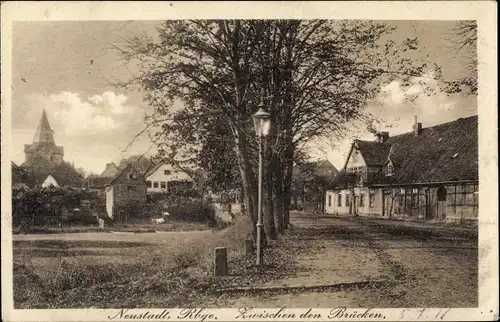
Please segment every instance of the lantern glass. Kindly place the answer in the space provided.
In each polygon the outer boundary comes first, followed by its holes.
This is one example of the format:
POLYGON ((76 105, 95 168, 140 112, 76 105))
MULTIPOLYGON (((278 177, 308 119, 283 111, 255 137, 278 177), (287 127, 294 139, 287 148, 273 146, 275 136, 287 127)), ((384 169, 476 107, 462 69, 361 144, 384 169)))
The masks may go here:
POLYGON ((258 111, 254 115, 254 123, 256 135, 260 137, 261 136, 265 137, 265 136, 269 135, 269 133, 271 129, 271 117, 270 113, 266 110, 265 106, 261 105, 258 111))

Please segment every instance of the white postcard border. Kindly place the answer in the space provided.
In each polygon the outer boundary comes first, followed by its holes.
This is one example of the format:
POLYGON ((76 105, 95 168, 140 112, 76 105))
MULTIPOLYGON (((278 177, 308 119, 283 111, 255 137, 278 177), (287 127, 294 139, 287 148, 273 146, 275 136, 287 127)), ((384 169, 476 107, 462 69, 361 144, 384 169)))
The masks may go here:
MULTIPOLYGON (((1 7, 2 57, 1 127, 2 187, 2 316, 7 321, 106 321, 120 310, 98 310, 94 309, 78 310, 13 310, 12 293, 12 263, 11 196, 10 136, 11 102, 11 21, 98 20, 138 20, 234 18, 367 19, 402 20, 478 20, 479 86, 478 100, 480 169, 479 204, 479 308, 453 308, 443 315, 444 309, 428 309, 424 310, 396 308, 386 309, 371 309, 384 315, 387 321, 433 320, 440 318, 447 321, 494 320, 498 317, 498 215, 497 86, 496 3, 491 1, 452 1, 344 2, 285 2, 92 2, 4 2, 1 7)), ((205 309, 216 315, 217 319, 206 319, 206 321, 237 321, 238 309, 205 309)), ((299 315, 308 309, 287 308, 285 311, 299 315)), ((325 321, 331 309, 313 309, 321 314, 325 321)), ((259 312, 277 312, 276 308, 255 310, 259 312)), ((173 321, 181 310, 171 310, 173 321)), ((365 312, 365 309, 356 308, 349 311, 365 312)), ((298 321, 304 319, 296 318, 288 321, 298 321)))

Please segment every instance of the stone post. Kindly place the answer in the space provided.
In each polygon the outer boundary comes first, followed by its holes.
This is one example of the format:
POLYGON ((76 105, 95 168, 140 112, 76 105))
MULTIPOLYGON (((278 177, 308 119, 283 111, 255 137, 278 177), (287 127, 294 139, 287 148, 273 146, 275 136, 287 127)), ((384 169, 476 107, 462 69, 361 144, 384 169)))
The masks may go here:
POLYGON ((224 247, 217 247, 215 250, 215 276, 226 276, 228 275, 227 254, 227 249, 224 247))

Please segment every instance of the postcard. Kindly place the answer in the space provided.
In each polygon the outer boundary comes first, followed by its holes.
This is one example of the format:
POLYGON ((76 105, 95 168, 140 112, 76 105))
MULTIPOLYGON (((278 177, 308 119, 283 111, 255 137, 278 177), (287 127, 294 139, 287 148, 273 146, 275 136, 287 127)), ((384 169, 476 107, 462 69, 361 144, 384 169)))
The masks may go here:
POLYGON ((2 319, 6 321, 400 321, 493 321, 498 319, 498 175, 496 2, 478 1, 220 2, 110 2, 3 2, 1 19, 2 319))

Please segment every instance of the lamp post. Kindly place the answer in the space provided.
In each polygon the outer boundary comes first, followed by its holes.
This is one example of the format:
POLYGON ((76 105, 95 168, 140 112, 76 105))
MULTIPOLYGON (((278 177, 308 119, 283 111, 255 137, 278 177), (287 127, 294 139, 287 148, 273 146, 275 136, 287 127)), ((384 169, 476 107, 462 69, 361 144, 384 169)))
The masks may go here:
POLYGON ((262 100, 258 107, 258 111, 253 115, 256 134, 259 139, 259 167, 258 190, 258 218, 256 226, 257 230, 257 253, 256 264, 259 266, 263 264, 262 236, 263 222, 263 178, 263 146, 264 138, 269 134, 271 126, 271 115, 268 111, 266 107, 262 97, 262 100))

